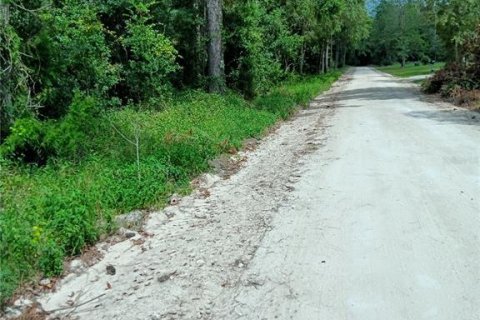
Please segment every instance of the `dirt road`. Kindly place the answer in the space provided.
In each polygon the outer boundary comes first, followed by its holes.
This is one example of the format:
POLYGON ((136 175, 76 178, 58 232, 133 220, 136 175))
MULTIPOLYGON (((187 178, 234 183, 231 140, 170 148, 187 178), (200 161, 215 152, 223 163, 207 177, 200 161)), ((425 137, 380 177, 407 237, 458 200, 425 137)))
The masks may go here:
POLYGON ((99 245, 106 255, 101 262, 90 268, 68 276, 58 287, 57 292, 44 296, 40 301, 46 310, 67 308, 53 313, 62 318, 98 319, 317 319, 394 320, 398 319, 471 320, 480 319, 480 130, 479 116, 444 104, 434 105, 425 101, 413 86, 365 67, 353 70, 329 92, 313 102, 312 106, 265 138, 255 151, 239 154, 245 166, 229 179, 221 180, 208 176, 203 180, 204 190, 182 200, 178 205, 152 215, 145 228, 151 236, 141 235, 114 245, 99 245), (107 274, 105 267, 110 264, 116 268, 115 276, 107 274))

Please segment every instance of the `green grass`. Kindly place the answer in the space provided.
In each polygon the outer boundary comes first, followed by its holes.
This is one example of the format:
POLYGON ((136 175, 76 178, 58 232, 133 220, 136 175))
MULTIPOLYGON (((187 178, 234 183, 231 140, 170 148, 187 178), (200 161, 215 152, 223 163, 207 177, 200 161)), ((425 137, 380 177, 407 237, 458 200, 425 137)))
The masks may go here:
MULTIPOLYGON (((378 70, 388 73, 394 76, 401 77, 410 77, 420 75, 426 75, 432 73, 432 65, 428 64, 429 65, 422 65, 416 66, 412 63, 408 63, 403 69, 400 64, 397 64, 389 66, 381 67, 377 67, 378 70)), ((440 62, 433 65, 433 70, 436 71, 444 67, 445 63, 440 62)))
POLYGON ((103 114, 89 125, 91 131, 88 155, 74 162, 59 158, 51 159, 46 166, 21 165, 1 159, 0 184, 1 197, 0 217, 0 304, 4 303, 20 285, 40 276, 55 276, 62 273, 64 259, 69 256, 77 255, 87 246, 96 243, 101 236, 111 234, 115 229, 114 219, 115 215, 137 209, 163 207, 172 193, 188 193, 191 178, 209 169, 208 161, 234 148, 240 148, 243 140, 252 137, 261 137, 270 126, 280 119, 288 117, 295 109, 296 105, 304 105, 319 92, 328 89, 342 72, 333 72, 325 75, 293 80, 250 102, 233 93, 222 96, 197 92, 182 93, 168 106, 161 111, 136 111, 131 108, 103 114), (129 140, 134 140, 136 133, 139 138, 140 163, 136 162, 136 148, 129 140))

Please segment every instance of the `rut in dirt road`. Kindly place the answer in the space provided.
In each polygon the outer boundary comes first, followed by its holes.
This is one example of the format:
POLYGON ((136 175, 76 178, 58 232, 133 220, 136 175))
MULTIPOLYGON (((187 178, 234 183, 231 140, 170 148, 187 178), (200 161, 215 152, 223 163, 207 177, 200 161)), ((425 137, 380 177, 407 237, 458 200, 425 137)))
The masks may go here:
POLYGON ((63 319, 263 319, 394 320, 399 319, 471 320, 480 319, 480 147, 480 123, 467 111, 454 111, 451 105, 435 105, 424 101, 418 90, 411 85, 367 68, 354 68, 329 91, 262 141, 256 150, 240 154, 244 161, 244 167, 229 179, 208 182, 208 196, 199 192, 183 199, 179 205, 151 215, 145 229, 147 233, 114 245, 99 244, 106 257, 97 265, 66 277, 54 293, 46 295, 40 301, 44 309, 63 319), (105 271, 106 265, 115 265, 116 275, 108 275, 105 271))

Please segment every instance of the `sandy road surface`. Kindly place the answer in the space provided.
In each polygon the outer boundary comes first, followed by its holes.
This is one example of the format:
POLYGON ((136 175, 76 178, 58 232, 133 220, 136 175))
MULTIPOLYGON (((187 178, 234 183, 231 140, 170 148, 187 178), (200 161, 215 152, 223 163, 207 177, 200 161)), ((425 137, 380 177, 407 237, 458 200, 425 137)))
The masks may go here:
POLYGON ((40 301, 46 311, 68 307, 53 314, 59 318, 102 319, 322 319, 394 320, 399 319, 471 320, 480 319, 480 123, 472 113, 421 101, 420 96, 409 84, 366 68, 356 68, 329 92, 313 102, 311 108, 302 112, 265 139, 255 151, 239 155, 245 158, 244 168, 229 179, 217 181, 208 178, 209 196, 199 192, 182 200, 180 204, 152 215, 145 228, 152 236, 125 241, 112 246, 101 245, 106 256, 101 262, 85 271, 70 275, 59 285, 55 293, 44 296, 40 301), (115 265, 116 275, 109 275, 104 271, 107 264, 115 265))

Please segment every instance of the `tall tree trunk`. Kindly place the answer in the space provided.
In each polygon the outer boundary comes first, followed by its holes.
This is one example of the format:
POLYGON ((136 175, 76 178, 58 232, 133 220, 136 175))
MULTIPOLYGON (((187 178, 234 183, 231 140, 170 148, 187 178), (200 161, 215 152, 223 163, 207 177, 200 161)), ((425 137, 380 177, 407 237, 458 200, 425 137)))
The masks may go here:
POLYGON ((319 74, 322 72, 322 48, 320 48, 320 51, 318 59, 318 68, 317 70, 319 74))
POLYGON ((329 54, 330 56, 329 49, 329 44, 327 40, 326 46, 325 61, 325 69, 327 73, 329 70, 329 54))
POLYGON ((222 0, 207 0, 207 26, 209 38, 208 49, 208 75, 210 79, 209 88, 210 92, 221 92, 225 89, 225 84, 223 62, 222 37, 222 21, 223 17, 222 12, 222 0))
POLYGON ((9 10, 9 6, 8 1, 2 0, 0 0, 0 26, 5 27, 9 24, 9 14, 10 16, 9 10))
POLYGON ((343 49, 342 63, 342 67, 344 67, 346 64, 346 62, 347 48, 344 44, 343 49))
POLYGON ((333 65, 333 45, 331 40, 330 39, 328 43, 329 47, 328 62, 329 69, 332 69, 333 65))
POLYGON ((325 73, 325 48, 326 47, 322 46, 321 53, 321 72, 322 74, 325 73))
POLYGON ((340 49, 340 47, 338 41, 335 46, 335 62, 334 66, 336 70, 339 66, 340 49))
MULTIPOLYGON (((196 33, 195 56, 197 61, 199 65, 195 70, 195 74, 196 80, 199 83, 204 75, 205 70, 207 65, 206 57, 204 47, 205 49, 205 44, 203 40, 205 35, 205 29, 201 22, 196 22, 196 33)), ((193 3, 196 10, 196 14, 199 19, 203 19, 203 21, 206 21, 206 10, 202 0, 197 0, 193 3)))
POLYGON ((301 48, 300 63, 300 74, 304 74, 303 73, 305 58, 305 43, 303 43, 301 48))
MULTIPOLYGON (((6 57, 2 57, 2 64, 0 65, 1 69, 6 69, 4 70, 0 70, 1 74, 0 89, 0 101, 2 108, 10 108, 12 104, 12 95, 10 85, 12 67, 11 54, 6 57)), ((8 1, 0 0, 0 28, 6 28, 9 24, 9 20, 10 14, 8 1)), ((7 127, 11 124, 3 123, 1 124, 5 127, 7 127)), ((1 133, 3 132, 0 127, 0 141, 1 139, 1 133)), ((4 120, 3 117, 0 121, 4 120)))

